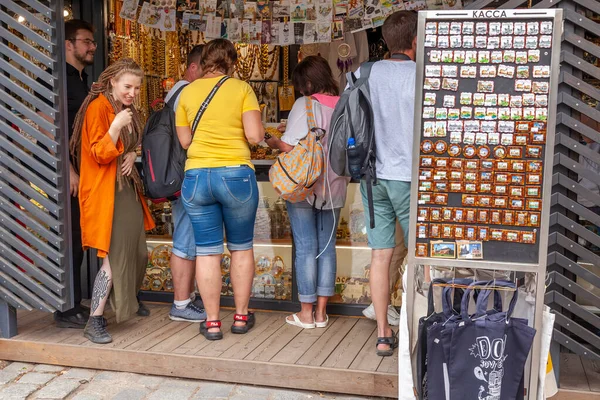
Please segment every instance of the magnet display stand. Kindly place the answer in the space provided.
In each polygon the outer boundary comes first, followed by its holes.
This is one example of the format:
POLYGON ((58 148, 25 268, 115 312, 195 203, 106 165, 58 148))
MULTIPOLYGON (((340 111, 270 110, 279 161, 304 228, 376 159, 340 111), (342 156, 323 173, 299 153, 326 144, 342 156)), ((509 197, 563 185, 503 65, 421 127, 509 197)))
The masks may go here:
POLYGON ((544 301, 557 95, 560 64, 560 46, 563 27, 562 9, 535 10, 507 10, 419 11, 409 245, 408 262, 408 322, 411 339, 417 332, 417 324, 413 322, 415 274, 417 266, 478 269, 534 273, 536 277, 536 299, 533 326, 537 331, 526 370, 526 399, 537 399, 542 321, 544 301))

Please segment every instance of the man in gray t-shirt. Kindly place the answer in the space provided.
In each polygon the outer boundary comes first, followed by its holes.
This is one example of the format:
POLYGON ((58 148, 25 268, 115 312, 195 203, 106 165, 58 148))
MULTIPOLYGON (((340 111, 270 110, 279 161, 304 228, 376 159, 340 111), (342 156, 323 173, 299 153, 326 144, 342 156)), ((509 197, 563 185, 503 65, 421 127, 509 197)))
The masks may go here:
POLYGON ((387 313, 390 300, 389 281, 389 270, 395 245, 396 220, 404 232, 405 245, 408 237, 410 198, 416 65, 414 61, 416 52, 417 14, 410 11, 398 11, 389 16, 382 27, 382 33, 391 55, 390 59, 377 62, 373 65, 369 78, 369 88, 374 116, 374 123, 376 150, 376 167, 378 182, 373 188, 373 203, 375 219, 375 228, 370 229, 366 183, 361 181, 361 191, 365 214, 369 245, 372 249, 370 276, 371 294, 377 322, 377 354, 381 356, 391 356, 398 342, 388 324, 387 313))

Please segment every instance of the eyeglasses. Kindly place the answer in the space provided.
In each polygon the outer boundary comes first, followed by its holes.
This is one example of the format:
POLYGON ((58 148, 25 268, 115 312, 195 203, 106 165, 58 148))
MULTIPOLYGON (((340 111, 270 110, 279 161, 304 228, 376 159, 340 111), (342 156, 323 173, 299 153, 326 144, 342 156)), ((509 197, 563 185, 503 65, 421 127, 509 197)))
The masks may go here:
POLYGON ((97 48, 97 42, 93 40, 87 39, 68 39, 71 41, 80 41, 84 42, 86 46, 90 47, 92 46, 96 46, 97 48))

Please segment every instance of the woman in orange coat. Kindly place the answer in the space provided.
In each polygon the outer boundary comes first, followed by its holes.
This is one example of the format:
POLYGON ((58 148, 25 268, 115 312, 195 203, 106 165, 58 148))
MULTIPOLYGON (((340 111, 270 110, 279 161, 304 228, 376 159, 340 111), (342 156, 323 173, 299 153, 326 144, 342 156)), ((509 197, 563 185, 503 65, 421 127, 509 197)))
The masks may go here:
POLYGON ((106 330, 106 322, 102 315, 109 295, 118 322, 124 321, 137 312, 141 315, 149 313, 138 305, 136 296, 143 279, 147 262, 147 250, 144 231, 153 228, 154 224, 142 194, 143 189, 140 177, 134 165, 136 157, 135 149, 141 142, 143 127, 138 113, 132 103, 139 92, 143 77, 143 70, 131 59, 122 59, 104 70, 90 92, 76 116, 71 144, 71 152, 80 164, 79 200, 81 209, 82 242, 84 249, 95 248, 104 262, 95 280, 89 319, 83 335, 94 343, 108 343, 113 340, 106 330))

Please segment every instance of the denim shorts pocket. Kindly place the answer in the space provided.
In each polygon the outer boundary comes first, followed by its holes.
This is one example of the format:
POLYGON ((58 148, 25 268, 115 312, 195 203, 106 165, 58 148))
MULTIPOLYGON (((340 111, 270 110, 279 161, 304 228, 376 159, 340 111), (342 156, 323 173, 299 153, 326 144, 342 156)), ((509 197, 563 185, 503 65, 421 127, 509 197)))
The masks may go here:
POLYGON ((197 175, 186 175, 182 185, 181 193, 181 197, 185 203, 189 203, 193 201, 196 193, 199 176, 197 175))
POLYGON ((251 199, 253 194, 253 186, 251 176, 247 175, 248 176, 228 177, 222 177, 225 188, 231 197, 240 203, 244 203, 251 199))

